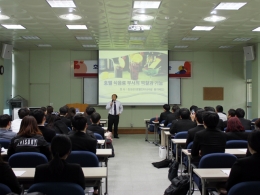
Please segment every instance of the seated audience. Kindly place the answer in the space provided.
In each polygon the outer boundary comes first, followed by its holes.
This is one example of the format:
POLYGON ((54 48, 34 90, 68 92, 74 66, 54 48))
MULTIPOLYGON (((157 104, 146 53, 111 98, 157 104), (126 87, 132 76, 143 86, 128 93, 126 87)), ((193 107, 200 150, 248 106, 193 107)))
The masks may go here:
POLYGON ((29 115, 30 112, 28 108, 22 108, 18 110, 18 115, 19 119, 14 119, 11 124, 11 128, 13 132, 18 133, 20 129, 21 122, 24 117, 29 115))
POLYGON ((74 117, 76 113, 76 109, 74 107, 70 107, 68 110, 68 115, 67 113, 66 118, 70 120, 71 121, 73 117, 74 117))
POLYGON ((159 119, 159 123, 161 123, 161 122, 166 120, 167 116, 167 115, 171 114, 170 109, 170 105, 168 104, 164 104, 163 107, 163 111, 160 115, 159 119))
POLYGON ((60 118, 56 113, 52 113, 54 114, 51 114, 49 118, 49 122, 46 126, 46 128, 50 129, 56 132, 56 134, 68 134, 70 130, 69 129, 67 126, 60 118))
POLYGON ((69 138, 65 135, 58 135, 52 140, 51 145, 51 152, 53 156, 53 158, 49 163, 45 164, 39 165, 36 167, 34 179, 34 183, 47 182, 66 182, 75 183, 79 185, 84 189, 85 189, 85 180, 83 171, 79 164, 74 164, 65 162, 66 159, 69 155, 71 151, 71 142, 69 138))
POLYGON ((94 135, 93 135, 86 133, 87 127, 87 120, 84 116, 83 114, 77 114, 77 116, 76 114, 72 120, 73 130, 74 131, 75 131, 74 133, 69 135, 72 145, 72 150, 84 150, 92 152, 96 154, 97 141, 94 135))
POLYGON ((92 124, 91 119, 91 115, 95 112, 96 112, 95 108, 91 107, 87 107, 86 109, 85 116, 87 120, 87 125, 91 125, 92 124))
POLYGON ((9 147, 9 148, 7 153, 9 158, 13 153, 23 152, 37 152, 42 153, 49 159, 51 159, 51 153, 50 155, 49 145, 44 138, 40 130, 37 125, 37 123, 34 117, 30 116, 25 116, 27 117, 24 117, 21 123, 20 131, 18 132, 16 137, 12 138, 9 147))
POLYGON ((31 114, 36 120, 38 125, 38 127, 42 133, 44 137, 45 140, 50 143, 54 136, 56 136, 56 135, 55 131, 52 130, 47 128, 44 126, 46 119, 46 118, 43 111, 40 109, 36 109, 38 110, 34 110, 31 114))
POLYGON ((249 133, 245 132, 245 130, 240 121, 237 117, 233 117, 228 119, 226 133, 227 141, 230 140, 247 140, 249 133))
POLYGON ((260 130, 260 118, 256 120, 255 123, 255 130, 260 130))
POLYGON ((45 116, 47 115, 47 108, 46 107, 42 107, 39 109, 43 111, 45 116))
MULTIPOLYGON (((217 128, 223 131, 224 131, 224 123, 222 119, 219 119, 218 123, 217 128)), ((204 107, 205 112, 206 111, 215 112, 215 109, 212 107, 206 106, 208 107, 204 107)))
POLYGON ((60 108, 59 111, 59 113, 60 111, 59 116, 63 122, 67 125, 67 127, 71 128, 71 120, 67 119, 66 116, 68 112, 68 107, 66 106, 64 106, 60 108))
POLYGON ((194 127, 196 127, 196 123, 190 120, 190 112, 187 108, 183 108, 181 109, 180 110, 180 119, 176 120, 174 120, 173 119, 172 124, 170 128, 170 133, 173 134, 184 131, 188 131, 190 129, 194 127))
POLYGON ((20 186, 18 181, 12 169, 8 164, 9 163, 4 162, 2 158, 1 153, 0 154, 0 183, 4 184, 10 188, 12 192, 19 194, 22 192, 21 186, 20 186))
POLYGON ((10 130, 11 124, 12 119, 11 118, 9 115, 5 114, 4 115, 0 115, 0 139, 11 139, 16 136, 16 133, 15 133, 10 130))
POLYGON ((195 120, 197 124, 197 126, 188 130, 188 134, 186 142, 186 149, 187 147, 189 144, 189 143, 193 142, 195 135, 197 132, 201 132, 200 131, 205 129, 203 124, 203 120, 202 118, 204 112, 206 112, 202 109, 198 109, 194 115, 195 116, 195 120))
POLYGON ((49 117, 49 120, 47 124, 44 126, 47 128, 55 131, 55 128, 54 123, 58 120, 60 120, 59 116, 54 113, 55 114, 51 114, 49 117))
POLYGON ((172 108, 172 112, 168 114, 166 118, 164 123, 164 127, 168 127, 166 126, 172 122, 172 121, 180 118, 179 113, 179 109, 180 109, 178 105, 173 105, 172 108))
POLYGON ((237 116, 244 127, 245 130, 250 130, 252 129, 251 125, 251 121, 244 118, 245 114, 245 111, 243 109, 239 108, 237 110, 236 108, 235 114, 236 112, 236 116, 237 116))
POLYGON ((220 120, 221 118, 223 122, 226 121, 227 121, 227 117, 226 114, 223 113, 223 107, 221 105, 217 105, 216 108, 216 112, 218 113, 220 120))
POLYGON ((105 139, 104 130, 101 126, 99 126, 100 121, 101 117, 99 113, 95 112, 91 115, 91 119, 90 119, 92 123, 91 125, 88 125, 87 130, 89 130, 93 132, 93 133, 97 133, 101 135, 103 138, 104 139, 105 139))
POLYGON ((197 110, 199 108, 195 105, 192 105, 190 108, 190 112, 194 112, 194 114, 197 110))
POLYGON ((51 106, 47 106, 47 110, 46 119, 46 123, 50 122, 49 121, 49 117, 52 115, 53 111, 53 107, 51 106))
POLYGON ((205 129, 198 132, 195 135, 191 152, 192 157, 195 158, 199 158, 207 154, 212 153, 218 153, 225 152, 226 141, 226 137, 225 133, 218 129, 217 125, 219 121, 219 117, 217 113, 213 112, 204 112, 203 115, 203 122, 205 129))
POLYGON ((227 119, 228 120, 223 122, 223 125, 225 129, 227 126, 227 121, 230 119, 228 118, 235 117, 236 116, 235 111, 234 109, 229 109, 228 112, 227 119))

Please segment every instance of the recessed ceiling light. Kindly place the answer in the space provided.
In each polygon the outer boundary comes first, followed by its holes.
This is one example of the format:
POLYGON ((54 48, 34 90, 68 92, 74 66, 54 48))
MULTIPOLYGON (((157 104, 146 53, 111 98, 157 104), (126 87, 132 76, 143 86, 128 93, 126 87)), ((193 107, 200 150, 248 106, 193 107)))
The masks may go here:
POLYGON ((200 38, 198 37, 185 37, 181 39, 184 41, 196 41, 200 38))
POLYGON ((145 37, 130 37, 131 42, 132 41, 136 41, 136 40, 140 41, 141 40, 145 40, 147 38, 145 37))
POLYGON ((81 40, 92 40, 92 37, 86 37, 80 36, 76 36, 76 39, 81 40))
POLYGON ((188 48, 188 46, 181 45, 179 46, 174 46, 174 48, 188 48))
POLYGON ((221 46, 218 48, 222 49, 231 48, 234 46, 221 46))
POLYGON ((41 47, 53 47, 49 44, 39 44, 36 46, 41 47))
POLYGON ((232 41, 247 41, 251 39, 252 38, 248 38, 242 37, 241 38, 237 38, 232 41))
POLYGON ((209 31, 213 29, 215 27, 213 26, 196 26, 191 30, 196 31, 209 31))
POLYGON ((81 45, 84 47, 97 47, 97 45, 81 45))
POLYGON ((41 39, 37 36, 22 36, 23 39, 32 40, 36 40, 41 39))
POLYGON ((11 24, 13 25, 7 24, 1 24, 2 26, 8 29, 24 29, 26 28, 21 25, 15 25, 11 24))
POLYGON ((214 15, 204 18, 204 21, 213 22, 217 22, 221 21, 226 20, 226 17, 214 15))
POLYGON ((133 9, 134 8, 142 8, 146 9, 149 8, 153 8, 158 9, 160 5, 161 1, 134 1, 133 9))
POLYGON ((154 19, 154 17, 149 15, 145 15, 141 14, 143 15, 136 15, 132 17, 133 20, 137 20, 142 21, 150 20, 154 19))
POLYGON ((72 14, 63 14, 65 15, 60 15, 59 18, 67 20, 78 20, 82 18, 81 16, 72 14))
POLYGON ((67 29, 87 29, 87 26, 85 25, 65 25, 69 28, 67 29))
POLYGON ((74 0, 46 0, 49 4, 51 7, 76 7, 76 6, 73 1, 74 0))
POLYGON ((248 3, 245 2, 222 2, 214 9, 219 10, 238 10, 242 7, 248 3))
POLYGON ((10 17, 5 15, 0 14, 0 20, 5 20, 10 19, 10 17))
POLYGON ((257 28, 251 31, 260 31, 260 27, 257 28))

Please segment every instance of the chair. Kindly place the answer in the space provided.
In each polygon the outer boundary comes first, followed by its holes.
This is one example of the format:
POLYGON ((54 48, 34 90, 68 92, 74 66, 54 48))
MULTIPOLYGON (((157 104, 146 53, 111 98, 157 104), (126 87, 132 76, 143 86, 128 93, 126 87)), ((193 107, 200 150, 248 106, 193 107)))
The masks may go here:
POLYGON ((65 195, 72 195, 70 194, 77 195, 85 195, 85 193, 82 187, 79 185, 75 183, 61 182, 45 182, 41 183, 38 183, 34 184, 28 189, 28 193, 35 192, 41 192, 48 195, 56 195, 60 194, 65 195))
POLYGON ((226 142, 226 148, 232 149, 233 148, 247 148, 248 142, 244 140, 230 140, 226 142))
POLYGON ((12 192, 10 188, 4 184, 0 183, 0 195, 5 195, 12 192))
POLYGON ((8 139, 0 139, 0 143, 1 147, 5 147, 3 148, 8 149, 10 142, 10 140, 8 139))
POLYGON ((103 140, 103 138, 100 134, 96 133, 94 133, 94 137, 95 136, 97 140, 103 140))
POLYGON ((81 165, 81 167, 99 167, 99 162, 97 157, 94 153, 87 151, 72 151, 71 153, 66 160, 67 162, 72 163, 76 163, 81 165))
POLYGON ((19 152, 21 153, 16 153, 10 156, 9 160, 8 161, 9 165, 13 168, 34 168, 39 165, 42 164, 48 163, 48 160, 45 155, 37 152, 19 152))
MULTIPOLYGON (((186 139, 188 135, 188 131, 181 131, 183 132, 179 132, 175 134, 174 139, 186 139)), ((176 151, 175 153, 176 149, 176 145, 174 143, 174 148, 173 152, 175 156, 176 154, 175 155, 176 151)), ((180 151, 181 153, 181 149, 178 149, 178 154, 181 154, 180 151)))
POLYGON ((247 195, 245 194, 252 195, 259 195, 260 189, 260 181, 250 181, 248 182, 242 182, 235 185, 229 190, 228 195, 247 195))
POLYGON ((253 130, 245 130, 245 132, 251 133, 253 130))

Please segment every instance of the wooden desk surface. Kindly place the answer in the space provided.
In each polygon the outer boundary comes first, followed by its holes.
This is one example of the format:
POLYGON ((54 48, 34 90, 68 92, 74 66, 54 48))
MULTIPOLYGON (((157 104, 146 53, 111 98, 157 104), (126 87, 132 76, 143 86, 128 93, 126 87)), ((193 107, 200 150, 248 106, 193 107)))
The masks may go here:
POLYGON ((172 139, 172 142, 175 144, 185 144, 186 143, 186 139, 172 139))
POLYGON ((230 169, 222 168, 223 169, 217 168, 219 169, 193 169, 194 172, 202 179, 220 179, 218 180, 228 179, 229 175, 228 175, 221 170, 225 170, 230 171, 230 169))
MULTIPOLYGON (((225 149, 225 153, 234 154, 232 155, 239 156, 245 156, 246 154, 246 150, 243 148, 239 149, 225 149)), ((190 153, 189 153, 187 149, 182 149, 182 151, 185 155, 189 156, 192 154, 190 153)))

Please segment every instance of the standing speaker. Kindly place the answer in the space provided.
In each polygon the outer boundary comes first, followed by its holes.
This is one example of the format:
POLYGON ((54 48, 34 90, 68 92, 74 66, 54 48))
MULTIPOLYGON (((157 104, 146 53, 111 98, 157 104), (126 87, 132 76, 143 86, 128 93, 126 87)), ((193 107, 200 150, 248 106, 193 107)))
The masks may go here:
POLYGON ((254 54, 253 46, 246 46, 248 47, 243 47, 244 53, 246 60, 247 61, 251 61, 255 59, 254 54))
POLYGON ((2 51, 2 55, 1 55, 3 59, 11 59, 12 55, 13 46, 12 45, 4 44, 3 43, 2 51))

